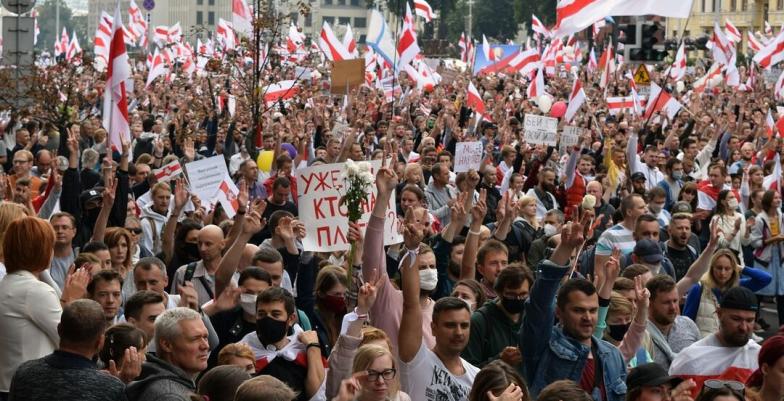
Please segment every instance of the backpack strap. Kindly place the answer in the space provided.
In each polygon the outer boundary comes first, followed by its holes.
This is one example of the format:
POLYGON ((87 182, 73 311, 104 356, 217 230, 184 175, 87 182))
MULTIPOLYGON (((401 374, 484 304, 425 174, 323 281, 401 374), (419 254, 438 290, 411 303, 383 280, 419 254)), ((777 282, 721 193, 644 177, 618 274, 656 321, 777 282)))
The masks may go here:
POLYGON ((161 251, 160 247, 160 237, 158 233, 157 227, 155 223, 155 220, 148 216, 147 216, 142 219, 147 221, 150 225, 152 236, 153 243, 151 252, 154 253, 157 251, 161 251))

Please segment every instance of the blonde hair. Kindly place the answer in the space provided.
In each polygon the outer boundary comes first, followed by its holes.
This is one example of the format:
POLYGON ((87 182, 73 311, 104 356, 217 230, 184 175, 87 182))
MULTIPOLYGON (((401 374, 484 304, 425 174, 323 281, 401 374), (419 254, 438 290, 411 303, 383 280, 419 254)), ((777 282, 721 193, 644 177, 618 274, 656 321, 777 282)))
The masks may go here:
POLYGON ((230 363, 230 359, 234 357, 241 358, 245 358, 255 362, 255 356, 250 346, 244 343, 231 343, 222 348, 218 356, 218 365, 227 365, 230 363))
MULTIPOLYGON (((23 217, 28 216, 28 210, 21 205, 16 203, 4 201, 0 201, 0 244, 1 246, 4 241, 7 229, 11 222, 23 217)), ((3 257, 2 245, 0 248, 0 261, 3 257)))
MULTIPOLYGON (((354 356, 352 368, 352 373, 355 373, 367 370, 373 363, 377 359, 388 355, 393 368, 397 368, 396 358, 392 355, 391 351, 380 346, 372 344, 360 346, 354 356)), ((389 398, 395 398, 400 390, 399 376, 396 374, 394 378, 388 383, 389 393, 389 398)))
POLYGON ((739 285, 741 267, 738 263, 736 254, 731 249, 723 248, 725 249, 720 249, 713 254, 710 260, 708 271, 703 276, 700 281, 704 288, 712 289, 717 288, 721 290, 725 290, 739 285), (733 269, 733 273, 728 283, 722 287, 717 284, 713 275, 713 267, 715 262, 722 257, 726 257, 729 259, 733 269))
POLYGON ((391 342, 389 338, 385 332, 375 327, 369 326, 362 328, 362 338, 360 342, 360 346, 368 345, 372 342, 379 341, 383 341, 387 344, 387 348, 391 350, 392 348, 391 342))
POLYGON ((635 311, 634 310, 634 305, 626 297, 615 291, 612 291, 611 297, 609 306, 607 314, 608 316, 612 315, 623 314, 633 315, 635 311))

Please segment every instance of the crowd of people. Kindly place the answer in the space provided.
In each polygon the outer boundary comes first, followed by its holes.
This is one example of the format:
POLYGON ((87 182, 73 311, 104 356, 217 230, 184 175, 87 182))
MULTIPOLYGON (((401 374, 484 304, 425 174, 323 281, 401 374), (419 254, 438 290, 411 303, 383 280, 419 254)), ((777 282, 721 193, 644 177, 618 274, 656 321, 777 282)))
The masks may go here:
MULTIPOLYGON (((236 93, 236 112, 214 108, 212 83, 203 76, 144 86, 143 73, 136 74, 130 114, 132 140, 119 147, 109 144, 98 111, 102 89, 98 74, 85 70, 80 78, 83 99, 67 126, 55 127, 38 119, 36 105, 12 110, 2 122, 0 194, 0 400, 85 400, 580 401, 780 401, 784 395, 784 333, 762 339, 759 334, 784 321, 784 222, 780 195, 782 138, 765 117, 777 114, 770 83, 760 79, 745 92, 721 83, 706 91, 686 90, 653 71, 652 76, 688 107, 670 119, 665 110, 644 118, 631 109, 609 110, 604 96, 626 96, 631 88, 620 72, 602 89, 597 73, 580 72, 588 99, 572 122, 558 121, 582 129, 576 145, 526 143, 525 116, 549 114, 536 99, 525 98, 528 79, 500 74, 475 77, 460 71, 425 91, 401 74, 402 94, 388 99, 382 89, 362 86, 345 97, 324 95, 319 79, 301 81, 297 95, 264 109, 261 132, 253 130, 251 108, 232 82, 215 92, 219 100, 236 93), (303 244, 309 222, 298 215, 298 169, 350 160, 379 160, 367 221, 345 223, 352 251, 305 252, 303 244), (198 199, 185 176, 158 181, 156 171, 176 160, 181 164, 221 155, 239 190, 233 217, 214 199, 198 199), (455 173, 457 143, 479 141, 483 150, 480 168, 455 173), (384 245, 390 204, 396 206, 403 243, 384 245), (466 106, 469 82, 475 85, 488 109, 482 116, 466 106), (778 320, 764 321, 760 304, 776 305, 778 320), (257 159, 262 151, 274 152, 269 171, 257 159)), ((553 101, 568 100, 575 75, 561 65, 545 82, 553 101)), ((263 77, 294 77, 294 66, 275 61, 263 77)), ((698 66, 685 78, 687 89, 705 72, 698 66)), ((751 72, 741 67, 741 81, 751 72)))

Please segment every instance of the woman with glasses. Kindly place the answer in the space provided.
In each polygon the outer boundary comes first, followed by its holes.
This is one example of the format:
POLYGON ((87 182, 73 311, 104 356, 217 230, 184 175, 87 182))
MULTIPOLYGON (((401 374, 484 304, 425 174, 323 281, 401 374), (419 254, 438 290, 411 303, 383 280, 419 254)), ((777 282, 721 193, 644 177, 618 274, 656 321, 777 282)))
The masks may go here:
POLYGON ((134 266, 142 257, 154 256, 148 251, 139 246, 139 241, 142 233, 141 222, 138 217, 129 214, 126 218, 125 223, 125 229, 130 233, 130 242, 129 246, 131 253, 131 261, 134 266))
POLYGON ((338 395, 331 400, 336 401, 410 401, 410 396, 399 390, 400 386, 397 374, 396 360, 388 349, 377 345, 369 344, 359 348, 354 357, 351 377, 342 381, 338 395))
POLYGON ((703 387, 699 395, 695 401, 746 401, 745 396, 745 385, 736 381, 712 380, 708 380, 704 382, 703 387))
POLYGON ((784 400, 784 335, 780 334, 769 338, 763 343, 758 355, 758 368, 747 381, 746 396, 747 401, 777 401, 784 400))

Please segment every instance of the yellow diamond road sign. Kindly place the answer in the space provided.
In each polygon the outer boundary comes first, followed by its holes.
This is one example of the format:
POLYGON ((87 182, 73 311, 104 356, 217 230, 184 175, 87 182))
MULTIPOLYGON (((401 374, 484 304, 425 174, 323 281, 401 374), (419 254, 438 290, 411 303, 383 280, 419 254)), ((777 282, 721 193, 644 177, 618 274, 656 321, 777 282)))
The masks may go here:
POLYGON ((637 85, 650 85, 650 76, 648 70, 644 64, 640 64, 636 70, 634 74, 634 80, 637 85))

